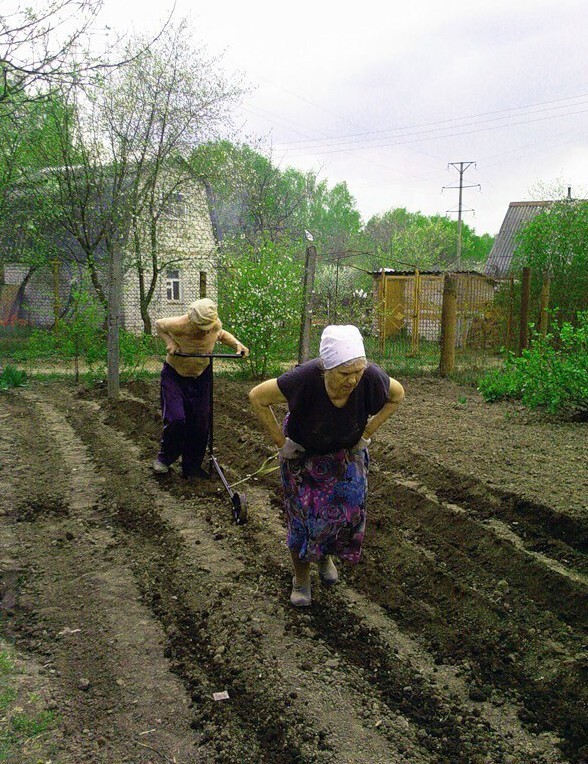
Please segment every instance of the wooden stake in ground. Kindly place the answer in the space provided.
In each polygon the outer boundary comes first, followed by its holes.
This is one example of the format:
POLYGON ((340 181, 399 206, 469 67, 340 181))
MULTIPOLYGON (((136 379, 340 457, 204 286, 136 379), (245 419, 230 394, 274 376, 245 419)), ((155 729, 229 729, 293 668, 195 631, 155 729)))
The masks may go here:
POLYGON ((317 254, 316 247, 309 245, 306 249, 306 256, 303 285, 301 325, 299 345, 298 364, 303 363, 309 359, 310 355, 311 311, 310 306, 311 297, 314 287, 314 282, 316 267, 316 262, 317 254))
POLYGON ((519 339, 518 355, 521 355, 523 350, 527 347, 528 343, 529 306, 530 300, 531 274, 531 269, 525 266, 522 271, 521 299, 520 314, 519 339))
POLYGON ((446 377, 454 370, 455 362, 456 318, 456 288, 455 279, 446 273, 444 279, 441 324, 441 351, 439 371, 442 377, 446 377))
POLYGON ((118 400, 120 391, 119 380, 119 334, 122 306, 122 283, 123 279, 122 252, 117 248, 114 252, 110 252, 109 267, 108 327, 107 348, 108 360, 108 399, 118 400))

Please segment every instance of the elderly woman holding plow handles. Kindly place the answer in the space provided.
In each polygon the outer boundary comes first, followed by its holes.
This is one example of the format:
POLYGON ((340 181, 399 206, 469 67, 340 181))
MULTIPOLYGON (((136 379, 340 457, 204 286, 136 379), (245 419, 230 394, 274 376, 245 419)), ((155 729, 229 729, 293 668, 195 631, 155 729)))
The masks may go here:
POLYGON ((404 398, 403 386, 377 366, 367 362, 361 333, 354 325, 330 325, 322 332, 319 357, 302 364, 274 379, 267 380, 251 390, 249 396, 254 411, 278 449, 287 528, 287 540, 295 572, 290 600, 294 606, 309 606, 311 601, 310 562, 316 562, 322 584, 331 585, 338 581, 337 570, 331 558, 335 556, 354 564, 359 561, 366 523, 367 478, 369 461, 368 448, 375 432, 396 410, 404 398), (288 403, 288 411, 282 428, 278 423, 271 406, 288 403))
POLYGON ((249 349, 222 327, 216 303, 208 298, 202 298, 189 305, 187 314, 156 320, 155 325, 157 334, 165 341, 167 354, 161 374, 161 405, 164 424, 159 453, 153 464, 154 473, 162 475, 168 473, 171 465, 182 456, 182 476, 187 479, 207 478, 208 474, 201 466, 208 442, 210 425, 210 405, 211 367, 209 358, 185 357, 177 354, 211 354, 217 341, 224 344, 245 357, 249 354, 249 349))

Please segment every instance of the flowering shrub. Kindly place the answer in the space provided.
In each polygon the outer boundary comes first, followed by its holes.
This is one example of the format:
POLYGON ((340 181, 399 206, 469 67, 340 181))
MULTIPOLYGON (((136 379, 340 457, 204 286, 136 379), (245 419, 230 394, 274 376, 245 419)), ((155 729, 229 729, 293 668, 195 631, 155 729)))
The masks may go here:
POLYGON ((224 267, 219 286, 220 296, 220 310, 224 325, 250 349, 249 368, 253 378, 262 378, 278 360, 289 360, 295 357, 300 324, 302 281, 302 263, 294 260, 286 247, 268 241, 258 249, 248 248, 224 267))

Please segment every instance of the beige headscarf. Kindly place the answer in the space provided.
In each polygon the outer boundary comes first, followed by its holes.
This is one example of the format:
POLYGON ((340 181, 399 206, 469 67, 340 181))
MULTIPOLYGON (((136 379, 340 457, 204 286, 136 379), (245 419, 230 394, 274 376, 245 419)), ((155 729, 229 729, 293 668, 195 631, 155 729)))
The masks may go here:
POLYGON ((205 331, 214 328, 218 321, 218 313, 217 306, 210 298, 202 298, 188 305, 188 316, 191 322, 195 324, 200 330, 205 331))

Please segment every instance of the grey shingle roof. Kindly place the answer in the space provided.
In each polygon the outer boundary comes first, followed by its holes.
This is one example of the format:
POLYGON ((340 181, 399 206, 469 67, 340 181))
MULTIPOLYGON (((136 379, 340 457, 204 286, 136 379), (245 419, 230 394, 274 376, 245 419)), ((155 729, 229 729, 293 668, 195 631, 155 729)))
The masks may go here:
POLYGON ((487 260, 484 271, 486 275, 496 278, 503 278, 509 275, 513 255, 516 244, 516 234, 522 226, 548 207, 552 205, 553 201, 526 201, 524 202, 511 202, 487 260))

